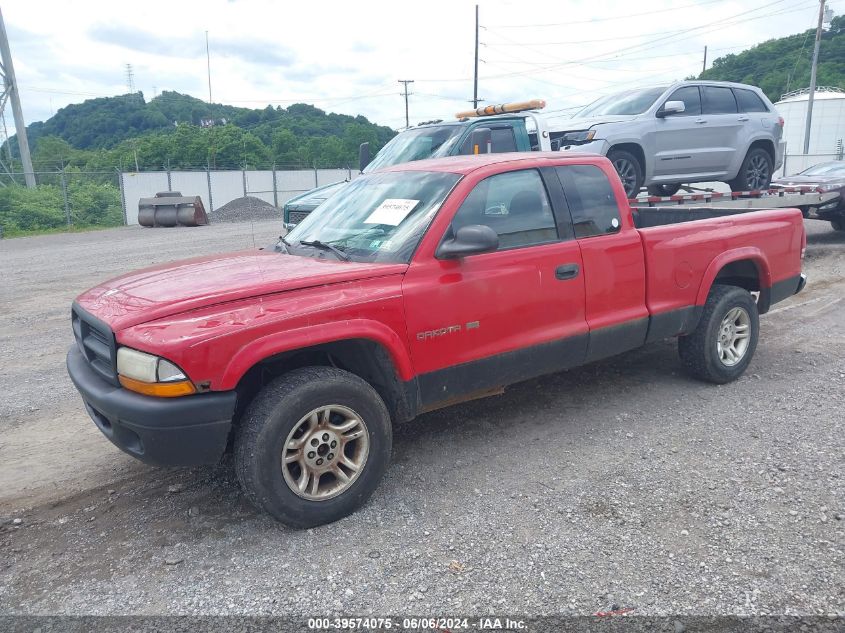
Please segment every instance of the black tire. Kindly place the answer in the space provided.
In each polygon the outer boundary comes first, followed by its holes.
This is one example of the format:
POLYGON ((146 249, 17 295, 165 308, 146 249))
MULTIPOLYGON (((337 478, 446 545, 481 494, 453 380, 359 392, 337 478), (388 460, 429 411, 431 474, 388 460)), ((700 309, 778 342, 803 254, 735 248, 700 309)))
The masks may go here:
POLYGON ((747 154, 735 179, 727 183, 733 191, 767 190, 770 186, 773 172, 773 161, 768 152, 760 148, 752 148, 747 154))
POLYGON ((644 180, 643 168, 636 156, 627 151, 614 149, 607 154, 607 158, 610 160, 620 177, 627 197, 631 199, 635 198, 639 193, 642 187, 644 180))
POLYGON ((350 514, 363 505, 377 487, 389 463, 392 443, 391 421, 387 408, 377 392, 366 382, 354 374, 331 367, 307 367, 294 370, 277 378, 265 386, 249 405, 237 430, 234 446, 234 460, 235 472, 246 495, 251 502, 285 524, 297 528, 305 528, 333 522, 350 514), (311 500, 300 497, 286 482, 282 462, 283 448, 290 434, 308 413, 326 405, 338 405, 354 411, 365 423, 369 444, 368 453, 360 472, 348 487, 336 496, 322 500, 311 500))
POLYGON ((691 334, 679 338, 678 348, 681 359, 688 372, 699 379, 718 384, 724 384, 735 380, 745 371, 753 356, 759 338, 759 317, 755 300, 749 292, 737 286, 717 285, 713 286, 704 307, 698 326, 691 334), (743 354, 735 364, 729 366, 720 357, 720 338, 723 321, 734 308, 740 308, 745 311, 749 319, 749 338, 743 354))
POLYGON ((681 189, 681 184, 659 184, 657 185, 651 185, 647 187, 648 195, 653 196, 666 197, 675 195, 681 189))
POLYGON ((834 219, 830 220, 831 225, 834 231, 845 232, 845 218, 840 218, 838 219, 834 219))

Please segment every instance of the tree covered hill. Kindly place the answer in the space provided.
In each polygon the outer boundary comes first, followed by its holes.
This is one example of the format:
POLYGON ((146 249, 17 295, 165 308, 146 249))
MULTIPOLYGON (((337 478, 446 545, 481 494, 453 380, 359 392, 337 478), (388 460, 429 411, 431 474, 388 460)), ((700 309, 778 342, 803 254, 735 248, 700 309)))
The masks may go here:
MULTIPOLYGON (((218 168, 268 168, 272 166, 339 166, 356 165, 358 144, 368 141, 376 151, 396 133, 388 127, 376 125, 364 117, 330 113, 306 104, 255 109, 208 103, 187 95, 166 91, 147 102, 141 93, 94 99, 62 108, 47 121, 34 123, 27 127, 36 171, 69 166, 84 170, 134 168, 136 161, 141 169, 213 167, 218 168)), ((13 153, 18 155, 14 136, 11 141, 13 153)))
MULTIPOLYGON (((781 95, 789 91, 807 87, 810 83, 810 71, 815 33, 815 28, 801 33, 764 42, 740 53, 727 55, 714 60, 713 66, 702 73, 700 79, 735 81, 759 86, 773 102, 779 101, 781 95)), ((817 82, 821 86, 832 86, 845 89, 845 16, 838 16, 832 20, 829 30, 823 33, 820 49, 817 82)))

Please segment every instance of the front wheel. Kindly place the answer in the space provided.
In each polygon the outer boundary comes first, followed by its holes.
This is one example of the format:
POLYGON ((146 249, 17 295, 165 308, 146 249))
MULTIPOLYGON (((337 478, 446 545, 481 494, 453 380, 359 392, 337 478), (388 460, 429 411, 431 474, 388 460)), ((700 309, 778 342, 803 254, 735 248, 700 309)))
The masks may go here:
POLYGON ((379 483, 388 465, 391 451, 391 422, 386 406, 375 390, 359 376, 331 367, 305 367, 285 374, 266 385, 250 404, 237 431, 234 454, 235 470, 244 492, 253 504, 287 525, 302 528, 333 522, 351 513, 365 503, 379 483))
POLYGON ((698 326, 691 334, 679 338, 678 349, 683 364, 692 375, 705 381, 722 384, 735 380, 745 371, 753 356, 759 337, 759 317, 755 300, 749 292, 739 287, 723 285, 714 285, 706 302, 698 326))
POLYGON ((833 230, 840 232, 845 232, 845 218, 839 218, 837 219, 832 219, 830 222, 833 230))
POLYGON ((644 181, 643 168, 638 159, 632 153, 622 150, 611 150, 607 155, 617 172, 622 182, 625 193, 628 199, 633 199, 638 195, 644 181))

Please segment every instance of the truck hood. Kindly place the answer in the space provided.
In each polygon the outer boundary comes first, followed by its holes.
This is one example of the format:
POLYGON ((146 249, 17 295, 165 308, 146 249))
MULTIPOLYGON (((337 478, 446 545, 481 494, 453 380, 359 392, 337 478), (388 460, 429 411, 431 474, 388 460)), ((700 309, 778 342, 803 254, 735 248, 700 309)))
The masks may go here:
POLYGON ((81 294, 76 300, 80 307, 107 323, 115 331, 190 310, 240 299, 400 273, 406 270, 406 264, 380 264, 336 261, 331 259, 311 258, 257 250, 250 250, 227 254, 202 257, 146 268, 112 279, 81 294))

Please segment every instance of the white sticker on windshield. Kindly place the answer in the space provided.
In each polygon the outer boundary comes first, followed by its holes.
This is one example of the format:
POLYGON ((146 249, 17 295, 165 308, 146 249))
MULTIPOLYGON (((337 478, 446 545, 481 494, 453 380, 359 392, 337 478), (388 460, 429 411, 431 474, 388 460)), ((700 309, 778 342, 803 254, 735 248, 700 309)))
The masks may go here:
POLYGON ((419 202, 419 200, 403 199, 385 199, 370 215, 364 222, 366 224, 382 224, 394 226, 398 226, 419 202))

